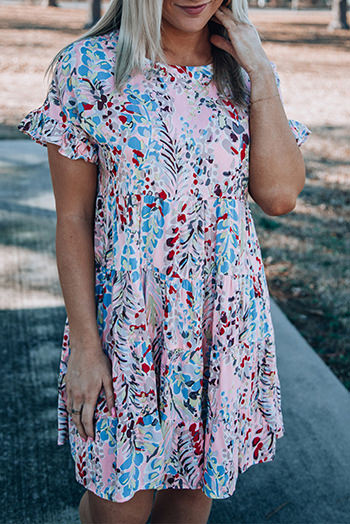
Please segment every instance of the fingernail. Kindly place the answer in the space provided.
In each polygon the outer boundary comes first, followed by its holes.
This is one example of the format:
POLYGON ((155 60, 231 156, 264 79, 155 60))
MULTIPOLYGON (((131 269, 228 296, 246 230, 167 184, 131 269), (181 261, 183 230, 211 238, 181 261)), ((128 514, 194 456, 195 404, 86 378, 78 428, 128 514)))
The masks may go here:
POLYGON ((114 406, 111 410, 111 413, 113 417, 117 417, 116 409, 114 406))

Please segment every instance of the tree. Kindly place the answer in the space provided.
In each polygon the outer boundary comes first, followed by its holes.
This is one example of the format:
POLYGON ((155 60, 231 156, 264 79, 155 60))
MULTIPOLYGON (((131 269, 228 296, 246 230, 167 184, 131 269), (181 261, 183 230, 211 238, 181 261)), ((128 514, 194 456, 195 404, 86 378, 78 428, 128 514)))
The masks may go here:
POLYGON ((347 22, 347 0, 333 0, 332 7, 332 19, 328 27, 329 30, 340 29, 350 29, 350 27, 347 22))
POLYGON ((89 20, 87 24, 86 23, 85 28, 89 28, 96 24, 97 22, 101 17, 101 0, 89 0, 89 20))

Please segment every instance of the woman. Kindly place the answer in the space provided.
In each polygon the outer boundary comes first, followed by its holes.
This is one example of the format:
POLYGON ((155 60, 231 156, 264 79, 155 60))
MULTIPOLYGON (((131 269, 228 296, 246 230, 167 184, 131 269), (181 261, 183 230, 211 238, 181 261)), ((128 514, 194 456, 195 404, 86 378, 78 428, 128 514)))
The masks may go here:
POLYGON ((257 31, 248 19, 246 0, 227 2, 220 0, 115 0, 97 25, 57 55, 53 79, 44 105, 28 114, 18 128, 47 147, 57 211, 57 263, 67 314, 58 380, 58 445, 69 439, 78 482, 86 488, 79 507, 82 523, 145 523, 157 491, 150 522, 207 523, 212 501, 233 495, 238 474, 256 463, 274 459, 276 439, 284 435, 274 340, 267 285, 258 242, 247 199, 249 194, 268 215, 283 215, 293 210, 306 177, 300 147, 310 131, 300 123, 287 119, 279 94, 277 72, 263 50, 257 31))

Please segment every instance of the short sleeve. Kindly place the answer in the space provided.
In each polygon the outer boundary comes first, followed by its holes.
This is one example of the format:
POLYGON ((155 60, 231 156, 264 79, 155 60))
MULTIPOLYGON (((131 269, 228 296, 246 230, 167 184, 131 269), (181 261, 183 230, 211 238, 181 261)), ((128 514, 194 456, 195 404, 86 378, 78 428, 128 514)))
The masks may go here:
POLYGON ((65 51, 61 56, 56 64, 52 80, 45 99, 42 105, 28 113, 17 126, 19 130, 29 136, 38 143, 45 146, 49 143, 60 145, 59 152, 63 155, 74 160, 81 159, 93 163, 98 163, 98 147, 96 142, 81 126, 78 109, 79 104, 76 74, 73 64, 74 57, 72 53, 65 51))
MULTIPOLYGON (((302 123, 296 120, 288 119, 289 125, 295 137, 298 146, 301 146, 306 140, 311 133, 310 129, 302 123)), ((283 104, 283 101, 280 84, 280 79, 277 71, 276 64, 270 61, 274 73, 279 94, 283 104)))

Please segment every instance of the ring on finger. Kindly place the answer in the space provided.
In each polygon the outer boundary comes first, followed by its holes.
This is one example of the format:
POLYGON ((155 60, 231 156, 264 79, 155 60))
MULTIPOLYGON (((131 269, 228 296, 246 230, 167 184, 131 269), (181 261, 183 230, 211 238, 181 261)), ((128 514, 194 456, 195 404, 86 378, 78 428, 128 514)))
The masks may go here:
POLYGON ((78 410, 77 410, 73 408, 71 409, 70 413, 73 414, 79 414, 81 413, 82 405, 81 408, 78 410))

